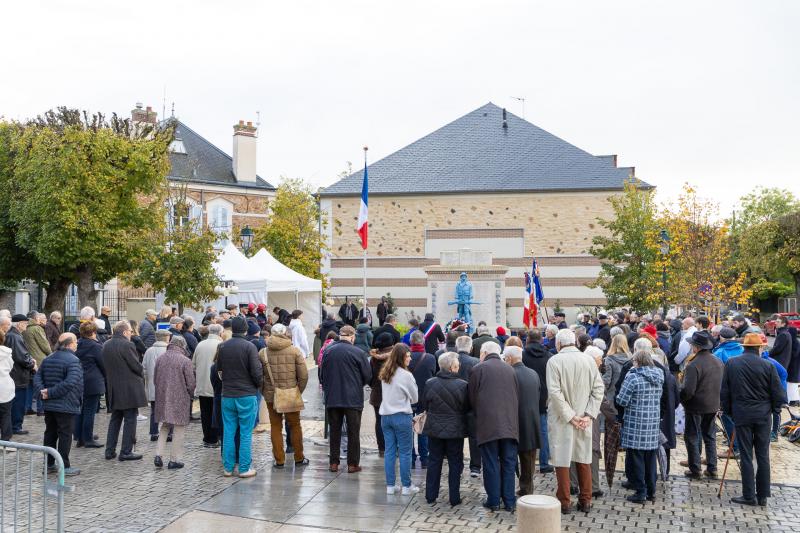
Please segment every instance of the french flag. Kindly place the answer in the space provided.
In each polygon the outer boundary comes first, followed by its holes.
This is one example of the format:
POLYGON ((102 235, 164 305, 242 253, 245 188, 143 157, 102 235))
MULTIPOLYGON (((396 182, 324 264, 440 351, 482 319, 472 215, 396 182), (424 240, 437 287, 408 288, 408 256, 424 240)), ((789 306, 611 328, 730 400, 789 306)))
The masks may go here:
POLYGON ((367 164, 365 160, 360 206, 357 227, 357 232, 361 239, 361 245, 364 250, 366 250, 368 245, 368 175, 367 164))

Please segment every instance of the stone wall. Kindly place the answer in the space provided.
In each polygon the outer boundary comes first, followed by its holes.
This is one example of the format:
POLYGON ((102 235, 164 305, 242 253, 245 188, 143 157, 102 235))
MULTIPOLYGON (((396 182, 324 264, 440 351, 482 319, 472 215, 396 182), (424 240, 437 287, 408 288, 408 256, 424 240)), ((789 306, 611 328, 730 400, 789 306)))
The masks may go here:
MULTIPOLYGON (((221 198, 229 202, 233 205, 233 216, 232 214, 234 228, 242 227, 247 224, 253 227, 263 224, 266 220, 269 198, 262 195, 253 195, 245 194, 225 193, 213 191, 200 191, 191 189, 187 191, 187 196, 193 201, 206 204, 213 200, 221 198)), ((207 213, 204 213, 204 221, 207 221, 207 213)))
MULTIPOLYGON (((425 256, 425 230, 456 228, 500 228, 504 230, 522 229, 524 233, 524 247, 527 255, 533 250, 539 256, 570 255, 583 255, 588 253, 592 237, 600 232, 597 217, 608 218, 614 215, 608 199, 612 192, 575 192, 571 193, 543 193, 489 194, 389 196, 370 197, 369 210, 369 255, 396 257, 425 256)), ((331 200, 332 239, 331 256, 336 257, 357 257, 362 253, 355 229, 358 213, 359 197, 338 198, 334 196, 331 200)))

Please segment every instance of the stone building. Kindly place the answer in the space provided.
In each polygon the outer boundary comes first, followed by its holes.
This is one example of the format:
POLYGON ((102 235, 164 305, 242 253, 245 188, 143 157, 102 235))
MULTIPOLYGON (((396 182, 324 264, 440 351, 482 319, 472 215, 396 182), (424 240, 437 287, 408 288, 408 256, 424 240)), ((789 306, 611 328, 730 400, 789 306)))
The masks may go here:
MULTIPOLYGON (((369 242, 367 272, 367 297, 373 310, 380 296, 391 293, 402 320, 412 311, 418 315, 434 308, 440 322, 453 317, 456 309, 446 303, 452 296, 440 284, 449 274, 454 284, 458 270, 468 270, 471 277, 491 282, 484 295, 490 325, 521 326, 525 270, 530 271, 533 254, 538 258, 547 307, 551 312, 556 303, 572 315, 580 308, 605 305, 603 291, 585 286, 599 274, 599 261, 589 254, 592 238, 600 230, 596 220, 613 216, 608 198, 621 192, 627 179, 634 177, 634 167, 617 167, 616 156, 594 156, 494 105, 490 102, 369 166, 369 242), (482 265, 463 265, 450 257, 482 257, 482 265)), ((336 307, 345 296, 361 298, 363 250, 355 230, 364 170, 346 177, 321 191, 321 209, 325 212, 330 253, 322 267, 330 279, 336 307)))
MULTIPOLYGON (((178 196, 185 199, 178 213, 175 205, 170 205, 170 216, 173 222, 179 224, 199 219, 206 225, 224 236, 238 235, 240 228, 246 225, 255 226, 264 222, 267 217, 267 206, 270 198, 274 197, 276 188, 256 174, 256 153, 257 127, 250 122, 240 121, 233 126, 232 156, 211 143, 180 120, 172 118, 175 123, 175 137, 169 148, 171 168, 168 177, 173 190, 173 197, 178 196)), ((131 111, 132 121, 156 124, 157 116, 150 106, 143 110, 140 103, 131 111)))

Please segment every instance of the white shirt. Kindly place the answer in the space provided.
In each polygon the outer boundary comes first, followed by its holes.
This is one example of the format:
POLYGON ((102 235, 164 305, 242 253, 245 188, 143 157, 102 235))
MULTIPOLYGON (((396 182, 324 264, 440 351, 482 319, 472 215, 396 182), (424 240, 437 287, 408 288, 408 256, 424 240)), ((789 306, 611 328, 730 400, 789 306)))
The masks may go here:
POLYGON ((289 329, 291 332, 292 341, 293 345, 299 349, 305 358, 309 355, 311 351, 308 344, 308 336, 300 319, 292 319, 289 325, 289 329))
POLYGON ((12 350, 6 346, 0 345, 0 403, 4 403, 12 401, 15 396, 15 384, 13 380, 10 376, 10 372, 13 367, 12 350))
POLYGON ((691 346, 687 340, 698 330, 694 325, 683 332, 681 341, 679 345, 678 353, 675 358, 675 363, 679 365, 690 355, 691 351, 691 346))

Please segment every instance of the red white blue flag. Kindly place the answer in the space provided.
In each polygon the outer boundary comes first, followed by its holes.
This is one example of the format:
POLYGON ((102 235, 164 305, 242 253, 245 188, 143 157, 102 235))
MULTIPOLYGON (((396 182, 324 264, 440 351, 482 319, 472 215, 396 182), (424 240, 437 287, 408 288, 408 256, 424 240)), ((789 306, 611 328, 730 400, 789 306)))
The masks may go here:
POLYGON ((367 164, 365 160, 360 206, 357 227, 357 232, 361 239, 361 245, 364 250, 366 250, 368 245, 368 175, 367 164))
POLYGON ((538 315, 540 306, 544 298, 540 280, 540 275, 538 263, 534 257, 532 264, 532 268, 530 276, 532 287, 531 293, 529 295, 530 319, 533 327, 538 326, 538 315))
POLYGON ((524 273, 525 287, 525 296, 523 299, 523 324, 528 328, 532 327, 531 320, 532 287, 530 274, 527 272, 524 273))

